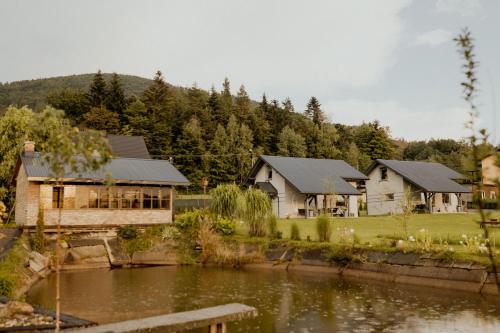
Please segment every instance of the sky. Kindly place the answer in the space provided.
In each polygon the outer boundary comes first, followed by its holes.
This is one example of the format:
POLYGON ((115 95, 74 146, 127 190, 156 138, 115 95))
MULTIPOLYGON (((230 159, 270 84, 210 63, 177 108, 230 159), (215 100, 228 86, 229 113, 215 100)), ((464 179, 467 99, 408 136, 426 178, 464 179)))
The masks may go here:
POLYGON ((309 1, 287 0, 197 0, 105 0, 1 0, 0 5, 0 82, 95 72, 100 69, 104 72, 115 72, 151 78, 158 69, 164 73, 167 81, 175 85, 188 86, 195 84, 206 90, 213 86, 220 90, 224 77, 229 77, 234 94, 242 83, 252 99, 259 100, 264 92, 271 99, 283 100, 289 96, 298 111, 303 111, 310 96, 317 96, 330 121, 346 124, 358 124, 378 119, 383 126, 389 126, 393 137, 411 140, 425 140, 433 138, 462 138, 469 134, 463 125, 467 118, 467 108, 461 98, 462 62, 452 39, 466 26, 470 29, 475 39, 479 70, 480 91, 478 101, 481 116, 480 125, 487 128, 494 143, 500 142, 500 115, 495 115, 500 107, 500 0, 313 0, 309 1))

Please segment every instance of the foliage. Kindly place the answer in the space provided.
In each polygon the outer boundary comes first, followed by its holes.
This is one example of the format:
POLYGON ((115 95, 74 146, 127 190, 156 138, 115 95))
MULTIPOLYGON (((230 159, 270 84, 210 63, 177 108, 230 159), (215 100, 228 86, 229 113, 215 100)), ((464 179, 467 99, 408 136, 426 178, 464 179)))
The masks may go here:
POLYGON ((321 214, 323 215, 319 215, 316 219, 316 230, 319 242, 326 242, 330 241, 332 230, 331 222, 332 224, 331 218, 327 215, 321 214))
POLYGON ((259 237, 265 236, 266 232, 266 227, 265 222, 271 213, 271 202, 268 194, 259 189, 254 188, 250 188, 244 192, 241 215, 244 221, 248 224, 249 230, 249 235, 259 237))
POLYGON ((33 250, 42 253, 45 251, 45 241, 44 232, 45 228, 44 217, 44 212, 43 208, 40 207, 38 212, 38 216, 36 224, 35 234, 33 238, 32 247, 33 250))
POLYGON ((199 230, 201 226, 202 221, 204 218, 204 213, 200 210, 194 210, 185 213, 175 218, 175 226, 180 230, 184 237, 186 237, 189 239, 196 239, 199 230))
POLYGON ((139 235, 135 238, 125 240, 125 249, 129 256, 131 256, 136 252, 149 250, 153 245, 153 240, 149 237, 143 233, 139 233, 139 235))
POLYGON ((276 238, 277 232, 278 234, 277 221, 277 217, 273 214, 271 214, 267 220, 268 228, 268 235, 272 238, 276 238))
MULTIPOLYGON (((402 222, 404 234, 406 239, 408 238, 408 223, 411 217, 414 213, 414 211, 416 204, 411 191, 411 187, 409 187, 404 191, 399 203, 399 207, 402 213, 397 216, 402 222)), ((420 193, 417 194, 420 195, 420 193)))
POLYGON ((133 226, 126 225, 124 226, 120 226, 117 232, 117 234, 120 238, 128 240, 137 238, 138 234, 138 233, 137 229, 133 226))
POLYGON ((301 240, 299 228, 297 224, 295 222, 291 224, 290 239, 293 240, 297 240, 295 241, 301 240))
POLYGON ((5 205, 1 200, 0 203, 0 223, 5 223, 9 222, 6 220, 8 219, 7 208, 5 205))
POLYGON ((0 263, 0 296, 13 297, 15 291, 23 284, 23 279, 27 276, 27 272, 25 266, 28 254, 22 244, 23 240, 19 239, 14 245, 0 263))
POLYGON ((236 184, 232 183, 233 184, 223 184, 219 185, 214 189, 210 191, 211 198, 210 205, 210 209, 211 213, 217 216, 220 216, 224 218, 233 219, 238 216, 241 209, 241 199, 242 193, 240 188, 236 184))
POLYGON ((234 221, 230 219, 221 217, 217 217, 213 222, 213 227, 214 231, 224 236, 228 236, 234 234, 236 230, 236 225, 234 221))
POLYGON ((297 134, 294 130, 287 126, 285 126, 281 132, 279 136, 278 147, 278 154, 281 156, 302 157, 306 157, 307 148, 305 143, 305 139, 299 134, 297 134))
POLYGON ((84 125, 90 128, 102 131, 112 134, 117 134, 120 129, 120 119, 118 114, 110 111, 104 106, 98 107, 92 107, 89 112, 88 112, 83 115, 84 121, 84 125))

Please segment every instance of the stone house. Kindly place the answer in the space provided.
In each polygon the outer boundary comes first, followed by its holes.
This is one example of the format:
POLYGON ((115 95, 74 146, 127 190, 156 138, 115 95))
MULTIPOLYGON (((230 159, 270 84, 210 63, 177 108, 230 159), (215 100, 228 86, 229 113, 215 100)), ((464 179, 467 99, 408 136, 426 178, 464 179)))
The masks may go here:
POLYGON ((463 175, 439 163, 416 161, 401 161, 376 159, 365 173, 370 177, 366 182, 367 210, 369 215, 397 214, 402 212, 406 199, 411 200, 418 210, 434 213, 439 212, 459 212, 463 210, 463 194, 471 192, 468 188, 454 181, 466 179, 463 175))
POLYGON ((81 174, 66 173, 60 187, 54 183, 49 169, 39 153, 35 151, 35 142, 26 142, 17 164, 14 179, 16 186, 15 221, 19 226, 31 227, 36 225, 39 209, 43 210, 46 227, 57 225, 58 212, 61 207, 61 225, 74 227, 132 225, 145 225, 172 222, 173 190, 175 186, 189 184, 188 180, 168 161, 150 159, 143 137, 108 136, 113 156, 111 162, 98 171, 81 174), (108 187, 105 181, 111 173, 113 185, 108 187))
POLYGON ((366 176, 342 160, 322 159, 302 158, 261 155, 253 166, 247 178, 247 184, 261 189, 269 194, 272 200, 272 208, 275 215, 281 218, 292 217, 306 217, 313 216, 321 212, 326 212, 337 215, 358 217, 358 200, 362 194, 359 189, 367 178, 366 176))

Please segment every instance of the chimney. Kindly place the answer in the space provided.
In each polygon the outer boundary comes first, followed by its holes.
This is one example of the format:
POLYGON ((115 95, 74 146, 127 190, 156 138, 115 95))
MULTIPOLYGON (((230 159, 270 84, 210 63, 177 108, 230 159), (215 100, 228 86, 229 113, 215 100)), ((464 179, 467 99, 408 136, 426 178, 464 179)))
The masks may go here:
POLYGON ((27 154, 28 155, 32 155, 35 151, 35 142, 33 141, 25 141, 24 143, 24 147, 23 152, 27 154))

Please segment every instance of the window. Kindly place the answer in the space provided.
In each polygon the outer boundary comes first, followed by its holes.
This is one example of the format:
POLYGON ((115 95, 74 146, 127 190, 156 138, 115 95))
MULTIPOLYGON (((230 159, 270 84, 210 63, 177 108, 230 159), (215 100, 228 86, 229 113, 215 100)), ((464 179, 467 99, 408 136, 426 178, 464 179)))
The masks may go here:
POLYGON ((494 191, 490 191, 490 199, 495 200, 496 200, 496 192, 494 191))
POLYGON ((159 200, 159 190, 152 190, 152 208, 155 209, 159 209, 160 205, 159 200))
POLYGON ((161 209, 165 209, 169 210, 170 208, 170 190, 166 189, 163 189, 161 192, 161 209))
POLYGON ((121 191, 117 188, 110 188, 109 191, 109 208, 111 208, 115 209, 119 208, 120 192, 121 191))
POLYGON ((388 167, 382 167, 381 166, 380 171, 381 180, 386 180, 388 179, 387 168, 388 167))
POLYGON ((386 195, 385 193, 386 200, 389 201, 394 201, 394 193, 387 193, 386 195))
POLYGON ((442 200, 443 204, 449 204, 450 202, 450 194, 446 193, 443 193, 442 196, 442 200))
POLYGON ((109 208, 109 193, 108 189, 104 188, 103 188, 99 190, 99 208, 109 208))
POLYGON ((126 209, 130 208, 135 209, 141 208, 140 205, 140 190, 129 189, 125 189, 121 191, 122 195, 121 196, 121 208, 126 209))
POLYGON ((152 207, 152 199, 151 190, 149 189, 144 189, 143 192, 143 196, 142 203, 143 209, 151 209, 152 207))
POLYGON ((64 191, 64 187, 58 186, 54 186, 52 189, 52 208, 63 208, 64 191))
POLYGON ((90 189, 89 192, 88 207, 91 208, 98 208, 99 206, 98 194, 98 190, 96 189, 90 189))
POLYGON ((481 200, 482 198, 484 200, 486 198, 486 194, 485 191, 480 191, 481 200))
POLYGON ((268 166, 267 169, 267 176, 268 180, 272 180, 273 172, 272 168, 268 166))

